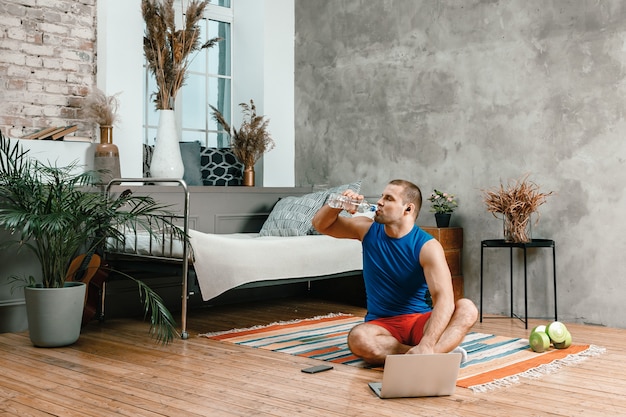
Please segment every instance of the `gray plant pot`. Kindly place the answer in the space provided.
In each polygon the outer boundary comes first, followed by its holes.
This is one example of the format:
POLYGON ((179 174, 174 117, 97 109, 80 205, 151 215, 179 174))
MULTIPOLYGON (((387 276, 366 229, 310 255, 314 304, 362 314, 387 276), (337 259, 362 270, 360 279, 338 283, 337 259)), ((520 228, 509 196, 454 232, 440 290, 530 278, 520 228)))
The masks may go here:
POLYGON ((83 282, 67 282, 63 288, 48 288, 26 287, 24 290, 30 339, 36 347, 59 347, 73 344, 79 339, 86 286, 83 282))

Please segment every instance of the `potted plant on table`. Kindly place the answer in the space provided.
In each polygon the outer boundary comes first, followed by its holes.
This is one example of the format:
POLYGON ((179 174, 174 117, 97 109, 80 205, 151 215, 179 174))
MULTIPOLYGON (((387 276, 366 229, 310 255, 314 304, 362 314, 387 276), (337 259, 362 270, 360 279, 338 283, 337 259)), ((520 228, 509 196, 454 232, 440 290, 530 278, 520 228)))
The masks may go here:
POLYGON ((101 175, 101 183, 105 185, 112 179, 121 177, 119 150, 117 146, 113 142, 113 126, 117 118, 117 111, 119 107, 118 93, 108 97, 100 88, 95 88, 86 96, 83 108, 83 115, 89 121, 99 125, 100 131, 100 141, 97 145, 94 155, 94 170, 99 171, 101 175))
MULTIPOLYGON (((506 188, 502 183, 497 189, 487 190, 483 190, 483 196, 488 212, 491 212, 496 218, 498 213, 502 215, 504 240, 508 242, 524 243, 532 241, 531 226, 532 224, 531 217, 533 213, 537 213, 539 207, 545 203, 548 196, 552 195, 552 192, 544 193, 539 191, 539 186, 532 182, 528 181, 528 174, 522 178, 508 184, 506 188)), ((535 223, 539 222, 539 216, 537 215, 535 223)))
POLYGON ((243 181, 243 185, 250 186, 254 186, 255 180, 255 175, 254 166, 263 154, 273 149, 275 144, 267 128, 269 121, 265 116, 257 115, 255 103, 250 99, 250 106, 246 103, 240 103, 243 115, 243 120, 241 126, 238 130, 233 127, 231 133, 231 127, 222 114, 215 107, 210 106, 213 111, 213 115, 215 119, 231 137, 231 148, 236 157, 244 166, 243 181))
POLYGON ((454 195, 452 194, 434 189, 428 200, 432 203, 431 208, 431 212, 434 212, 436 221, 437 227, 448 227, 452 213, 458 206, 458 202, 454 195))
POLYGON ((175 22, 174 0, 141 0, 141 10, 146 26, 143 46, 148 68, 155 78, 157 89, 154 102, 159 115, 159 121, 154 152, 150 169, 152 177, 171 178, 183 178, 184 168, 178 142, 178 134, 174 111, 174 105, 177 94, 184 84, 189 66, 193 58, 192 53, 199 50, 212 47, 222 38, 216 37, 208 40, 204 43, 200 44, 200 28, 198 24, 204 16, 204 11, 209 1, 190 0, 184 14, 184 24, 181 30, 177 28, 175 22))
MULTIPOLYGON (((33 345, 45 347, 61 346, 74 343, 79 337, 87 289, 98 272, 105 268, 99 262, 106 240, 124 238, 117 226, 122 225, 149 230, 149 220, 165 213, 165 207, 148 197, 122 193, 116 198, 106 199, 95 186, 100 177, 97 171, 81 172, 76 163, 63 167, 44 164, 29 157, 28 153, 18 143, 14 144, 0 132, 0 227, 8 230, 15 237, 1 243, 1 247, 17 246, 18 250, 30 250, 41 265, 41 283, 33 277, 11 277, 15 282, 22 281, 24 285, 29 332, 33 345), (67 306, 70 310, 68 318, 60 316, 67 306), (53 295, 61 295, 61 300, 51 302, 53 295), (47 303, 47 306, 38 305, 37 301, 47 303)), ((174 319, 158 295, 142 282, 123 274, 137 282, 146 313, 150 312, 150 331, 160 342, 170 342, 176 333, 174 319)))

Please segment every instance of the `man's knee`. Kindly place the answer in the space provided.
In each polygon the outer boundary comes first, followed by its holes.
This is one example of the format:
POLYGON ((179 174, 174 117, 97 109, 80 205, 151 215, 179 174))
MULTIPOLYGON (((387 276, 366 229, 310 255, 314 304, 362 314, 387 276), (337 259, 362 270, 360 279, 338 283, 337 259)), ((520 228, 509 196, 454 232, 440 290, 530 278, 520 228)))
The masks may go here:
POLYGON ((380 350, 378 345, 375 341, 375 336, 370 328, 366 325, 361 324, 356 326, 349 332, 347 340, 350 351, 355 355, 367 362, 375 365, 383 363, 386 356, 386 353, 380 350))
POLYGON ((362 325, 358 325, 351 329, 348 335, 347 340, 349 349, 356 355, 361 357, 363 354, 369 350, 368 345, 371 344, 369 333, 362 325))
POLYGON ((463 298, 456 301, 455 310, 455 314, 458 320, 462 321, 465 326, 470 327, 475 324, 478 318, 478 310, 474 303, 470 300, 466 298, 463 298))

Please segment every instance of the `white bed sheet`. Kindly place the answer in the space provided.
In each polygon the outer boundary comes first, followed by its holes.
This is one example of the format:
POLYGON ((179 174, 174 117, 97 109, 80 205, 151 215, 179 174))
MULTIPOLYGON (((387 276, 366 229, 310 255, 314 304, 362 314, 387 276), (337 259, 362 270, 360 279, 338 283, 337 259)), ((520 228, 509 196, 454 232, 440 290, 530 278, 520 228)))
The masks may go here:
POLYGON ((125 238, 123 243, 118 241, 113 238, 108 238, 107 243, 107 250, 115 252, 134 254, 149 256, 153 256, 182 259, 183 255, 183 242, 177 238, 172 241, 172 237, 168 235, 163 236, 158 230, 152 234, 147 231, 138 230, 136 233, 130 229, 124 232, 125 238))
POLYGON ((323 276, 352 271, 362 270, 362 250, 360 241, 352 239, 339 239, 324 235, 315 235, 288 237, 260 236, 256 233, 218 234, 210 234, 189 230, 190 241, 193 252, 193 262, 203 300, 207 301, 231 289, 247 283, 279 279, 323 276))

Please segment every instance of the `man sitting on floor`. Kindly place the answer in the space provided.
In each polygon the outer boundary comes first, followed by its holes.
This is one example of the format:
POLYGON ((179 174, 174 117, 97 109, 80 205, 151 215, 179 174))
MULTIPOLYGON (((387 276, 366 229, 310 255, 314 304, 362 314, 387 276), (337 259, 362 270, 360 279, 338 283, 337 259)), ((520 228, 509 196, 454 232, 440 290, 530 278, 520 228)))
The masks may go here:
MULTIPOLYGON (((339 215, 342 209, 324 205, 313 218, 313 226, 321 233, 335 237, 360 239, 363 249, 363 270, 367 299, 367 312, 365 322, 354 327, 348 335, 348 346, 353 353, 367 362, 376 365, 383 364, 388 354, 424 354, 460 351, 466 360, 466 353, 458 346, 477 319, 477 308, 470 299, 454 300, 451 275, 441 244, 415 224, 422 202, 421 190, 414 184, 405 180, 393 180, 387 185, 378 201, 374 219, 364 216, 344 217, 339 215), (432 296, 433 309, 426 302, 427 291, 432 296)), ((343 195, 357 201, 363 200, 363 196, 347 189, 343 195)), ((354 213, 354 208, 347 207, 349 212, 354 213)))

